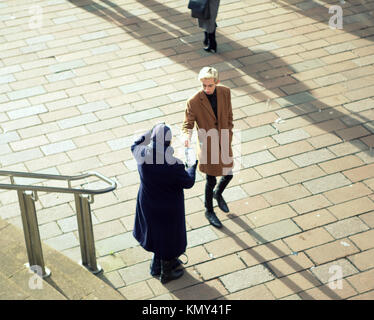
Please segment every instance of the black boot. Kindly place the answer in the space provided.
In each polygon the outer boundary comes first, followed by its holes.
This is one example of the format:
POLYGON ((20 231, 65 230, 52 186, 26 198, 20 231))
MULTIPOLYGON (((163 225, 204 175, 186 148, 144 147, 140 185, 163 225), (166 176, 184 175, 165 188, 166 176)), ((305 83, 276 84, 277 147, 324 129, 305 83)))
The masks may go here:
POLYGON ((217 181, 215 176, 206 175, 205 194, 205 199, 204 204, 207 211, 213 211, 213 191, 217 181))
POLYGON ((227 213, 229 212, 229 208, 228 208, 227 204, 222 196, 222 194, 217 194, 217 192, 214 192, 214 193, 213 197, 217 200, 218 206, 223 212, 227 213))
POLYGON ((213 210, 213 191, 216 184, 216 178, 217 177, 208 175, 206 176, 205 195, 205 209, 206 207, 205 216, 208 219, 209 223, 218 228, 220 228, 223 226, 213 210))
MULTIPOLYGON (((150 267, 150 274, 153 276, 160 276, 161 272, 161 260, 157 258, 154 256, 152 259, 150 267)), ((182 261, 179 259, 175 258, 174 260, 173 258, 172 268, 175 269, 182 265, 182 261)))
POLYGON ((213 194, 214 199, 216 199, 219 207, 222 211, 228 213, 229 211, 227 204, 223 198, 222 195, 223 192, 233 177, 232 175, 225 175, 227 176, 223 176, 219 182, 216 189, 213 194))
POLYGON ((204 32, 204 38, 203 42, 204 46, 208 46, 208 33, 206 32, 204 32))
POLYGON ((184 274, 184 270, 182 269, 174 269, 173 271, 173 263, 175 263, 175 259, 173 259, 168 261, 164 260, 161 260, 161 271, 160 280, 162 284, 164 284, 172 280, 178 279, 179 278, 184 274))
POLYGON ((206 210, 205 213, 206 218, 207 218, 211 225, 212 225, 217 228, 222 228, 222 224, 218 218, 213 210, 206 210))
POLYGON ((217 44, 216 40, 215 31, 212 33, 208 33, 208 46, 203 48, 205 49, 204 50, 208 52, 212 52, 216 53, 217 51, 217 44))

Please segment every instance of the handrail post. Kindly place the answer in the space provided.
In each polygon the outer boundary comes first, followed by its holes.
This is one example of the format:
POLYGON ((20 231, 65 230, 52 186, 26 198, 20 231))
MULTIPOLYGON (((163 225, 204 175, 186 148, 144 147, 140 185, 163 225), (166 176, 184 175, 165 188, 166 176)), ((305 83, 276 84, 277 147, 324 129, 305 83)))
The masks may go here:
POLYGON ((35 207, 35 201, 37 201, 37 192, 53 192, 74 194, 76 206, 81 254, 82 257, 81 264, 94 274, 101 272, 102 268, 97 264, 92 223, 90 203, 93 203, 93 198, 94 194, 100 194, 112 191, 117 187, 117 183, 96 172, 90 172, 76 176, 70 176, 49 174, 9 171, 0 170, 0 177, 4 176, 10 178, 10 183, 0 183, 0 189, 11 190, 16 190, 18 194, 19 202, 28 258, 29 261, 28 266, 31 271, 35 272, 42 277, 48 277, 51 271, 45 267, 44 262, 36 212, 35 207), (93 189, 73 188, 71 182, 87 178, 92 176, 95 176, 111 186, 99 190, 93 189), (67 181, 68 187, 41 186, 32 184, 19 184, 15 183, 15 178, 24 178, 43 179, 63 181, 67 181))
POLYGON ((18 196, 21 214, 26 246, 28 258, 29 263, 27 265, 33 272, 42 273, 39 275, 44 278, 50 276, 51 273, 49 269, 45 267, 43 256, 39 230, 35 206, 35 201, 37 201, 36 192, 20 190, 18 190, 18 196))
POLYGON ((90 196, 82 194, 75 194, 75 202, 77 214, 78 229, 82 260, 81 260, 80 264, 87 268, 91 272, 94 274, 100 273, 102 270, 101 266, 97 264, 95 247, 93 230, 91 213, 90 202, 90 196))

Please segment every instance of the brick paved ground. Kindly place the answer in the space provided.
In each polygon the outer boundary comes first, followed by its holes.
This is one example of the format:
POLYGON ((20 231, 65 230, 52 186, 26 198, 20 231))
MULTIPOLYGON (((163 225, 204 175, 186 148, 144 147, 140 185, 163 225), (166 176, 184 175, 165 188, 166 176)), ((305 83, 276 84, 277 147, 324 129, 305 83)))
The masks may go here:
MULTIPOLYGON (((96 197, 92 208, 97 254, 105 272, 103 276, 128 299, 374 299, 374 110, 374 1, 222 0, 217 22, 218 54, 207 54, 202 48, 202 34, 186 7, 187 1, 175 0, 76 0, 11 1, 3 0, 0 4, 0 169, 72 175, 95 170, 118 181, 118 191, 96 197), (186 99, 200 87, 196 79, 199 68, 211 64, 220 71, 221 81, 232 89, 238 172, 225 193, 231 210, 228 216, 216 208, 225 228, 218 230, 209 225, 203 215, 203 179, 200 174, 194 188, 185 192, 188 235, 188 262, 185 276, 164 286, 149 274, 150 254, 140 248, 132 236, 135 202, 139 180, 129 148, 136 132, 144 131, 159 121, 165 121, 173 127, 176 138, 174 144, 179 153, 178 137, 186 99), (343 30, 329 29, 329 9, 333 4, 343 7, 343 30), (334 289, 328 285, 329 279, 340 274, 343 278, 341 285, 334 289)), ((80 255, 74 204, 71 196, 63 194, 41 194, 37 205, 41 236, 45 242, 77 261, 80 255)), ((0 192, 0 217, 21 226, 16 192, 0 192)))

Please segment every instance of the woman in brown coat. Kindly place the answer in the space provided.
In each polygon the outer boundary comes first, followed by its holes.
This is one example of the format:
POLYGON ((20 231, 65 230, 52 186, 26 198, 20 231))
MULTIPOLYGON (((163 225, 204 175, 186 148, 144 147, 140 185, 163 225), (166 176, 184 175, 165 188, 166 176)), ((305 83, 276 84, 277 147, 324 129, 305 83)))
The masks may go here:
POLYGON ((229 211, 226 203, 222 196, 224 190, 232 178, 232 172, 233 164, 231 143, 232 141, 233 117, 231 101, 231 93, 229 88, 219 84, 218 74, 217 70, 211 67, 205 67, 200 71, 198 79, 202 82, 202 90, 198 91, 195 95, 188 100, 182 129, 185 134, 185 146, 189 147, 192 133, 195 123, 198 131, 199 149, 198 155, 199 161, 199 170, 206 174, 205 199, 206 216, 210 223, 218 228, 223 227, 213 210, 213 197, 217 200, 219 208, 225 212, 229 211), (219 182, 217 188, 213 191, 217 181, 216 176, 222 176, 219 182))

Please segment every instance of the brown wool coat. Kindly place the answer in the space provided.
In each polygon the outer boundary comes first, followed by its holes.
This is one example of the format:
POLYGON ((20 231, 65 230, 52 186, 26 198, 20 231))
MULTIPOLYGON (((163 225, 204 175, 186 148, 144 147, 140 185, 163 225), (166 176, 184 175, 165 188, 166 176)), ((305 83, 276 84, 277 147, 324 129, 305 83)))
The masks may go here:
POLYGON ((229 169, 233 167, 231 141, 232 143, 233 117, 231 99, 231 92, 229 88, 222 85, 216 85, 217 99, 217 110, 218 120, 216 118, 210 103, 202 89, 187 101, 184 120, 182 127, 182 131, 187 134, 189 130, 193 129, 195 124, 198 131, 198 148, 199 170, 204 173, 214 176, 220 176, 229 174, 229 169))

